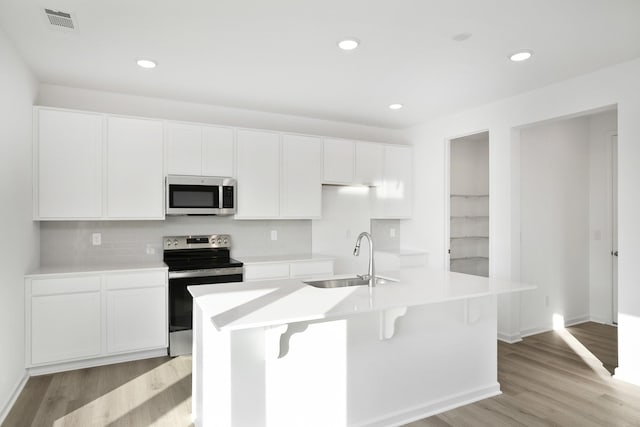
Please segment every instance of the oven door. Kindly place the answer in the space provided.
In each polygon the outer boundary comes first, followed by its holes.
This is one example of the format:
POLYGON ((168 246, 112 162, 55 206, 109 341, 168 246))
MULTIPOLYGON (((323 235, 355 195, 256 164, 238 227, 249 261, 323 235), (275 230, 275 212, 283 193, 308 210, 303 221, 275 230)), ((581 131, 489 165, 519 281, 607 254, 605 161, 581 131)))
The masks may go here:
POLYGON ((193 299, 187 288, 188 286, 212 284, 231 282, 240 282, 244 279, 240 268, 238 274, 229 274, 201 277, 191 277, 169 278, 169 333, 192 329, 192 323, 193 299))

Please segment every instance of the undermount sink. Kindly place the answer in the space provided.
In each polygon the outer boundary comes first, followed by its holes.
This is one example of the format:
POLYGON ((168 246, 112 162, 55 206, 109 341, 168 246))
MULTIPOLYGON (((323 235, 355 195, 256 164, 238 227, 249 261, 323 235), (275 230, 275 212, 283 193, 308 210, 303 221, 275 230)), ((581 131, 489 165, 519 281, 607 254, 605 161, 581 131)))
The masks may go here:
MULTIPOLYGON (((345 278, 335 278, 323 280, 303 281, 305 284, 319 288, 334 288, 354 286, 365 286, 369 284, 369 280, 358 277, 349 277, 345 278)), ((376 276, 376 285, 384 284, 388 282, 394 282, 397 280, 376 276)))

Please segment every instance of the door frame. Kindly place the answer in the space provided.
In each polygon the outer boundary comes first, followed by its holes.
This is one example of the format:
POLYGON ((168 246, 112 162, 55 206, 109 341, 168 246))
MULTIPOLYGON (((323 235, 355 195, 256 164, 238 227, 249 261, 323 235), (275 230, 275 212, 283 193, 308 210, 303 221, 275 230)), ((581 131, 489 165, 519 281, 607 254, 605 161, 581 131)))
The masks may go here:
MULTIPOLYGON (((449 251, 450 247, 450 196, 451 156, 451 142, 452 140, 466 137, 482 133, 488 133, 489 139, 489 193, 491 194, 491 132, 489 128, 483 128, 483 129, 467 132, 453 136, 445 137, 444 142, 444 185, 444 219, 443 236, 444 264, 443 266, 445 271, 450 271, 450 255, 449 251)), ((491 276, 491 245, 489 256, 490 261, 489 268, 489 276, 491 276)), ((489 236, 491 236, 491 225, 489 231, 489 236)))

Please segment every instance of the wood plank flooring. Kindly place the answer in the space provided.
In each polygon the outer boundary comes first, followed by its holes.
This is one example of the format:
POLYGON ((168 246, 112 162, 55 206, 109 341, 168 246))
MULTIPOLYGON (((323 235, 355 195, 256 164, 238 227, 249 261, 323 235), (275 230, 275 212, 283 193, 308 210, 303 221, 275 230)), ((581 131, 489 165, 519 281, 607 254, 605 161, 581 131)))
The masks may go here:
MULTIPOLYGON (((503 394, 412 423, 406 427, 547 426, 587 427, 592 426, 640 426, 640 388, 614 380, 610 376, 617 363, 617 328, 593 323, 585 323, 556 332, 549 332, 529 337, 516 344, 498 343, 498 372, 503 394)), ((191 395, 191 357, 170 358, 166 357, 35 377, 30 379, 2 427, 72 427, 159 426, 190 427, 191 395)))

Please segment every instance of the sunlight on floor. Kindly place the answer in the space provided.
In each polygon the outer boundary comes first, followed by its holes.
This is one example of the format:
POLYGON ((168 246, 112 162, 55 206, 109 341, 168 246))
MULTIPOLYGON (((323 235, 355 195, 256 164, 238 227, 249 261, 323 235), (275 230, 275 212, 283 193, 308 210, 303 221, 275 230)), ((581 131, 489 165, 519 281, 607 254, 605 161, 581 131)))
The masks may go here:
POLYGON ((602 362, 565 328, 564 323, 564 319, 563 315, 553 314, 553 328, 555 333, 562 338, 567 345, 584 361, 586 365, 590 367, 600 378, 607 379, 611 379, 611 374, 604 366, 602 362))
POLYGON ((167 405, 168 396, 161 396, 170 388, 187 379, 191 372, 184 369, 176 358, 168 361, 112 390, 102 395, 81 407, 59 418, 53 423, 52 427, 75 426, 108 426, 113 424, 122 425, 136 425, 136 420, 142 411, 146 413, 139 420, 146 419, 145 425, 185 427, 191 425, 191 417, 185 417, 183 408, 179 408, 186 400, 190 400, 190 393, 181 402, 175 401, 173 405, 167 405), (153 424, 148 424, 149 414, 152 414, 153 424), (158 405, 156 401, 160 401, 162 405, 158 405))

